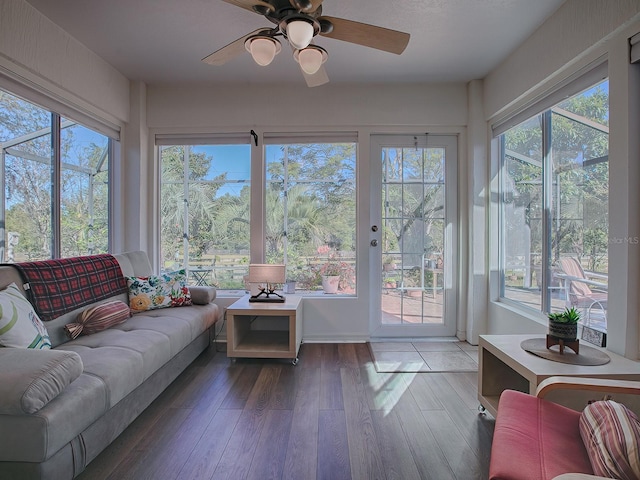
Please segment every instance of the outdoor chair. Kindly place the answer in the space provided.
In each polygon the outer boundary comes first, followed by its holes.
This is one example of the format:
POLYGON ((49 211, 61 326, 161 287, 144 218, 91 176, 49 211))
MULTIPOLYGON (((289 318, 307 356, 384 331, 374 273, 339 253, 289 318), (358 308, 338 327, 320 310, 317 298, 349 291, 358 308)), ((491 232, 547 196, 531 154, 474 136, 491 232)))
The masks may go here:
POLYGON ((555 275, 564 281, 564 286, 566 297, 566 306, 569 308, 573 307, 581 311, 584 325, 590 326, 592 321, 592 315, 596 314, 603 323, 606 330, 606 315, 608 296, 608 285, 602 281, 608 279, 607 275, 584 271, 578 260, 572 257, 563 257, 558 262, 561 272, 555 275))

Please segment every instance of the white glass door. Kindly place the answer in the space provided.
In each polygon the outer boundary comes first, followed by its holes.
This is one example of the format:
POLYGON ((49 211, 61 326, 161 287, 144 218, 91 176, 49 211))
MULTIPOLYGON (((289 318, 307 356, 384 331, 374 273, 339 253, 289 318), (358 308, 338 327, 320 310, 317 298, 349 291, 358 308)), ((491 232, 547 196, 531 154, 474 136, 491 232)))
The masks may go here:
POLYGON ((376 238, 371 247, 370 285, 373 302, 371 328, 373 337, 399 337, 450 336, 455 335, 457 283, 457 210, 456 196, 457 137, 452 135, 377 135, 372 137, 371 160, 371 228, 376 238))

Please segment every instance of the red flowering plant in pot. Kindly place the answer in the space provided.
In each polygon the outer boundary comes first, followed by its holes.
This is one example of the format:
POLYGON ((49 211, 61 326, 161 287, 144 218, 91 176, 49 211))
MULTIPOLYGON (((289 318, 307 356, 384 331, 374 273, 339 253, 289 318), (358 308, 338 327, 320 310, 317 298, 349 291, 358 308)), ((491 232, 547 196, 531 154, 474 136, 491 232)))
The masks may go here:
POLYGON ((335 293, 339 290, 349 290, 355 288, 355 271, 352 265, 342 259, 337 251, 327 245, 323 245, 317 248, 318 254, 322 256, 323 261, 317 265, 317 273, 322 277, 324 293, 335 293))

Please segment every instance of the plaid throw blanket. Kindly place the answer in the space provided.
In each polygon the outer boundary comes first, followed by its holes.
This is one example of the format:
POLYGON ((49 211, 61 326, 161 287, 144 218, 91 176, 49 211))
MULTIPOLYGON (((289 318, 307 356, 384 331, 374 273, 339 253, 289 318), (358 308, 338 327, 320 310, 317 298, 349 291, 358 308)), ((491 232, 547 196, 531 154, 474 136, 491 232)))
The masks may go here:
POLYGON ((126 280, 115 257, 107 254, 41 261, 17 263, 12 265, 20 271, 25 283, 24 287, 30 297, 31 302, 42 321, 49 321, 75 309, 106 298, 128 291, 126 280))

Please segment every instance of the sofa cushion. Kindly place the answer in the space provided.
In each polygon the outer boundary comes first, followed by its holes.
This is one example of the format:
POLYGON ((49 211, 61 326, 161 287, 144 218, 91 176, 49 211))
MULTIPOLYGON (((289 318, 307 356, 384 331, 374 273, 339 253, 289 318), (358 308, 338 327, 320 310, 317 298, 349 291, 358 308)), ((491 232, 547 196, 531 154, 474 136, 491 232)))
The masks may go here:
POLYGON ((109 408, 117 403, 189 344, 215 322, 217 311, 215 303, 204 306, 193 306, 188 308, 160 309, 136 314, 126 322, 120 324, 92 335, 81 336, 62 345, 57 348, 79 353, 84 365, 84 372, 100 379, 106 387, 109 408))
POLYGON ((82 374, 83 365, 79 356, 75 353, 50 350, 40 350, 6 349, 2 354, 2 365, 11 365, 10 371, 3 370, 0 385, 0 414, 31 414, 38 411, 61 393, 68 385, 82 374))
POLYGON ((171 272, 145 277, 127 277, 127 281, 129 289, 129 301, 131 309, 135 312, 171 307, 192 305, 191 297, 187 283, 186 271, 184 269, 173 272, 171 272))
POLYGON ((489 478, 493 480, 546 480, 568 472, 593 474, 586 450, 580 438, 579 425, 580 413, 557 404, 518 391, 506 390, 501 393, 492 444, 489 478))
POLYGON ((15 283, 11 283, 5 290, 0 291, 0 345, 5 347, 29 348, 34 349, 49 349, 51 346, 47 330, 30 304, 20 291, 15 283))
POLYGON ((80 335, 89 335, 109 328, 124 322, 132 315, 129 306, 123 302, 118 300, 113 300, 89 307, 82 311, 78 316, 77 322, 65 325, 65 330, 67 334, 71 339, 75 339, 80 335))
POLYGON ((137 330, 158 332, 169 340, 171 357, 175 355, 188 345, 194 339, 214 324, 217 320, 219 312, 217 305, 212 303, 205 305, 194 305, 188 308, 157 309, 134 314, 128 321, 112 329, 130 332, 137 330))
POLYGON ((627 480, 640 479, 640 421, 637 416, 623 405, 611 400, 593 402, 584 409, 580 418, 580 433, 588 453, 595 474, 603 477, 627 480))

